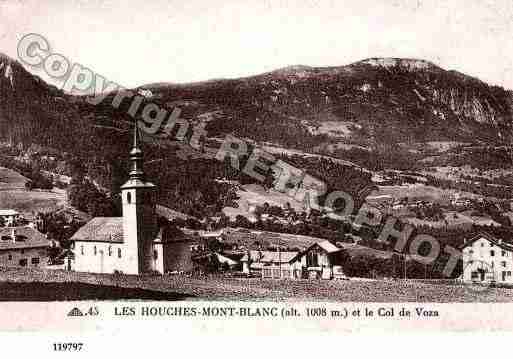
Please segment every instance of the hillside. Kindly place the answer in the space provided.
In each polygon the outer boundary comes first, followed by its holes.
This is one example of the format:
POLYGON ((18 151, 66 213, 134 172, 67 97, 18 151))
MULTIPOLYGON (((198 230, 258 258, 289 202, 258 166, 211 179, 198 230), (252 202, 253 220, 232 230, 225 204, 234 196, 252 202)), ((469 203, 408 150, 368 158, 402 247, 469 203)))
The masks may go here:
POLYGON ((440 141, 467 141, 497 144, 511 139, 512 98, 510 93, 499 87, 490 86, 479 80, 454 71, 446 71, 431 63, 419 60, 385 58, 366 60, 342 67, 317 68, 302 66, 289 67, 260 75, 241 79, 211 81, 186 85, 150 85, 142 87, 153 94, 152 99, 168 106, 179 106, 190 118, 209 122, 209 133, 235 132, 241 136, 261 141, 268 141, 305 150, 314 150, 327 144, 355 144, 370 146, 376 143, 440 141))
MULTIPOLYGON (((511 161, 512 93, 455 71, 448 71, 426 61, 411 59, 376 58, 361 61, 346 66, 318 68, 305 66, 293 66, 247 78, 214 80, 189 84, 150 84, 135 90, 145 90, 147 99, 169 109, 177 106, 183 111, 181 116, 194 124, 206 123, 207 137, 205 152, 181 156, 183 145, 171 142, 153 142, 144 146, 148 161, 147 172, 159 186, 161 204, 195 217, 213 216, 226 207, 232 207, 237 199, 237 186, 230 185, 230 180, 242 185, 256 183, 252 179, 211 158, 224 134, 232 133, 269 150, 282 159, 327 182, 329 190, 341 189, 355 195, 383 170, 392 169, 421 171, 431 166, 461 166, 465 164, 487 169, 510 167, 511 161)), ((84 98, 65 94, 29 73, 17 62, 3 55, 0 59, 0 140, 11 145, 21 145, 20 155, 29 149, 33 158, 51 154, 55 163, 44 163, 43 169, 64 176, 83 171, 102 188, 115 194, 126 175, 127 149, 130 145, 129 130, 134 120, 127 114, 128 100, 117 109, 111 106, 113 94, 94 107, 84 98)), ((470 181, 471 190, 489 193, 493 188, 494 182, 479 187, 470 181)), ((501 178, 501 185, 510 183, 501 178)), ((504 193, 504 186, 495 192, 504 193)), ((428 177, 431 182, 440 179, 428 177)))

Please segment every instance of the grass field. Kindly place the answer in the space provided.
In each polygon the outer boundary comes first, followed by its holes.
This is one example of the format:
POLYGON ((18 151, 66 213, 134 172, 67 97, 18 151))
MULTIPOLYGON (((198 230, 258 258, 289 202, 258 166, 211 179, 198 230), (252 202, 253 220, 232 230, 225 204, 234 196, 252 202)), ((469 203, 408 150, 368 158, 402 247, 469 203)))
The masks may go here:
POLYGON ((407 185, 385 186, 378 186, 379 190, 372 193, 372 196, 378 196, 387 195, 394 199, 399 199, 407 197, 411 200, 425 200, 445 205, 449 203, 454 197, 455 193, 458 193, 463 196, 470 198, 477 198, 478 196, 472 193, 459 191, 451 189, 443 189, 431 186, 427 186, 422 184, 409 184, 407 185))
POLYGON ((51 191, 45 191, 37 190, 27 191, 25 188, 26 178, 16 172, 6 168, 0 167, 0 208, 5 209, 14 209, 23 214, 26 218, 30 220, 33 213, 40 211, 48 211, 58 208, 66 203, 66 198, 65 191, 56 188, 51 191))
POLYGON ((240 187, 237 191, 238 200, 236 200, 238 206, 237 208, 231 207, 225 207, 222 211, 234 221, 237 215, 242 215, 249 219, 257 219, 252 212, 251 214, 251 208, 257 205, 261 205, 266 202, 274 206, 285 207, 286 203, 289 203, 296 211, 300 212, 305 210, 305 206, 303 202, 296 201, 295 199, 283 193, 273 190, 266 191, 261 185, 253 184, 249 184, 240 187))
POLYGON ((189 300, 296 301, 367 302, 513 302, 513 289, 491 288, 481 293, 472 292, 462 285, 427 284, 414 281, 355 281, 289 280, 237 279, 220 276, 202 277, 174 276, 143 276, 105 275, 69 272, 57 270, 4 269, 0 270, 0 300, 65 300, 81 298, 86 299, 135 299, 170 300, 185 299, 189 300))

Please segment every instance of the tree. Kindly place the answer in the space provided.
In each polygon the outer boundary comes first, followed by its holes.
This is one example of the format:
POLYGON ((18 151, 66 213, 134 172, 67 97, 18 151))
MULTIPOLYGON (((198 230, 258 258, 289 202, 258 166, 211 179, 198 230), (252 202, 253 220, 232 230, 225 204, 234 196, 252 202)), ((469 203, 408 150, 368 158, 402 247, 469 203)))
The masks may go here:
POLYGON ((246 217, 241 215, 237 215, 235 219, 235 226, 238 227, 248 228, 252 228, 252 224, 246 217))
POLYGON ((84 177, 74 177, 71 182, 68 192, 68 197, 71 205, 76 208, 94 217, 100 217, 104 216, 107 217, 116 215, 116 208, 120 208, 115 203, 114 198, 108 197, 105 193, 101 191, 89 180, 84 177))

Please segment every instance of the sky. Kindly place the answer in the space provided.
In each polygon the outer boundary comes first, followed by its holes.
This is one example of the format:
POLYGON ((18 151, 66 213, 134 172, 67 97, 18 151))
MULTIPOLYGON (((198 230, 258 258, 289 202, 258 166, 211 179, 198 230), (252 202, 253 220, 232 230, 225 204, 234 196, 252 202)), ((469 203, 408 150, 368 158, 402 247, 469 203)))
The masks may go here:
MULTIPOLYGON (((232 78, 256 74, 291 65, 340 66, 371 57, 403 57, 429 60, 446 69, 453 69, 479 78, 489 83, 513 89, 513 0, 305 0, 301 1, 283 0, 214 0, 150 0, 140 1, 118 0, 0 0, 0 51, 16 59, 17 42, 27 33, 39 33, 49 40, 52 51, 90 68, 107 79, 128 87, 158 82, 184 83, 217 78, 232 78)), ((27 68, 50 82, 50 78, 36 68, 27 68)))

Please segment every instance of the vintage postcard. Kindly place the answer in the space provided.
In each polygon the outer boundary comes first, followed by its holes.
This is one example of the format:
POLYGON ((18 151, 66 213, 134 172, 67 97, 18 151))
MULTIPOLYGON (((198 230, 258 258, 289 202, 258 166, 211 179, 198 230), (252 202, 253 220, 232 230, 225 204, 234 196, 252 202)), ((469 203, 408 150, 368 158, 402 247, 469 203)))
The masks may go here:
MULTIPOLYGON (((496 331, 513 331, 513 11, 512 1, 342 0, 188 1, 54 0, 2 0, 0 10, 0 331, 62 331, 73 333, 113 329, 146 331, 179 326, 183 331, 297 333, 496 331)), ((55 341, 51 350, 70 352, 84 350, 80 342, 55 341)))

